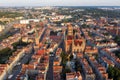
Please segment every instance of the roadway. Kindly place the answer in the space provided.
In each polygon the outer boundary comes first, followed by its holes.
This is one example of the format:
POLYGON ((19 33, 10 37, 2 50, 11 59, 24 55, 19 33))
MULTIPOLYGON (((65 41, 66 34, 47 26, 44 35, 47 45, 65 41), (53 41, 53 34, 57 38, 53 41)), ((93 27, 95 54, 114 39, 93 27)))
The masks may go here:
MULTIPOLYGON (((10 75, 12 74, 14 76, 10 79, 8 80, 16 80, 17 75, 21 72, 22 66, 22 64, 26 64, 29 60, 30 61, 31 58, 34 53, 34 51, 32 51, 29 55, 29 53, 24 55, 24 57, 17 63, 22 63, 20 65, 16 65, 13 69, 11 74, 10 75)), ((45 31, 44 31, 40 38, 40 40, 41 42, 44 36, 45 32, 45 31)), ((33 44, 32 46, 34 46, 33 44)), ((46 29, 45 28, 45 30, 46 30, 46 29)))
POLYGON ((46 80, 53 80, 53 66, 54 56, 50 56, 49 62, 49 66, 46 76, 46 80))
MULTIPOLYGON (((14 75, 11 77, 12 78, 7 80, 16 80, 17 75, 19 74, 22 68, 22 64, 26 64, 31 58, 34 52, 33 50, 32 53, 25 54, 20 60, 18 63, 20 63, 20 65, 16 65, 13 69, 10 75, 14 75)), ((9 75, 8 74, 8 76, 9 76, 9 75)))
MULTIPOLYGON (((50 56, 49 61, 49 66, 46 76, 46 80, 53 80, 53 75, 54 77, 53 72, 53 64, 55 56, 55 52, 56 52, 57 48, 56 48, 53 53, 54 55, 54 56, 50 56)), ((63 49, 64 51, 64 40, 62 38, 62 41, 61 41, 59 46, 58 47, 63 49)))
POLYGON ((42 42, 44 36, 47 28, 44 29, 46 30, 44 30, 42 35, 41 36, 39 40, 39 42, 42 42))
MULTIPOLYGON (((18 63, 22 63, 20 65, 16 65, 13 69, 10 75, 12 74, 14 76, 10 79, 8 80, 16 80, 17 75, 19 74, 22 68, 22 64, 26 64, 29 60, 30 61, 31 58, 34 52, 33 50, 32 53, 28 54, 25 54, 23 57, 18 63)), ((44 31, 40 38, 40 40, 41 42, 44 36, 45 32, 45 31, 44 31)), ((45 30, 46 30, 46 29, 45 28, 45 30)), ((50 60, 50 62, 51 62, 51 61, 50 60)))
POLYGON ((15 22, 12 22, 8 24, 5 25, 5 29, 1 32, 0 31, 0 36, 3 34, 5 34, 13 28, 13 24, 18 23, 18 21, 13 21, 15 22))

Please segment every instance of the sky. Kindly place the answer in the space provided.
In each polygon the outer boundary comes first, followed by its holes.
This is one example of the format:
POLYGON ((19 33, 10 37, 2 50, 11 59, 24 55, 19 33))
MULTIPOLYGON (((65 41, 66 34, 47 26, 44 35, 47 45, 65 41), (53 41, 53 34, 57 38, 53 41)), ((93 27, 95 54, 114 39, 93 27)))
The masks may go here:
POLYGON ((0 6, 120 6, 120 0, 0 0, 0 6))

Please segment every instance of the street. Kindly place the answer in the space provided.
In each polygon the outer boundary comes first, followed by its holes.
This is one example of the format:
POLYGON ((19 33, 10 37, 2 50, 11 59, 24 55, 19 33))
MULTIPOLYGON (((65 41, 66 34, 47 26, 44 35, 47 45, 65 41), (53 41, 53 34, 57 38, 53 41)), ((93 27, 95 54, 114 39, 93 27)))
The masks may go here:
POLYGON ((49 66, 46 77, 46 80, 53 80, 53 65, 54 57, 52 56, 50 56, 49 62, 49 66))
POLYGON ((22 64, 23 64, 27 63, 33 54, 35 52, 30 53, 32 54, 25 54, 23 57, 18 63, 22 63, 19 65, 16 65, 13 69, 10 75, 14 75, 11 77, 12 78, 7 80, 16 80, 17 75, 20 73, 22 66, 22 64))

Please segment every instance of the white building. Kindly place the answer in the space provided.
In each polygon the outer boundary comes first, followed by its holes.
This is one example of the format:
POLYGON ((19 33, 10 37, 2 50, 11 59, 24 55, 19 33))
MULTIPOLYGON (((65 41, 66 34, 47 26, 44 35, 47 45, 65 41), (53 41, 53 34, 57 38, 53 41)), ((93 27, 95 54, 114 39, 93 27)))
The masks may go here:
POLYGON ((4 30, 5 28, 5 26, 4 25, 0 25, 0 32, 4 30))
POLYGON ((20 24, 28 24, 32 21, 35 22, 39 22, 41 20, 37 19, 27 19, 25 20, 20 20, 20 24))

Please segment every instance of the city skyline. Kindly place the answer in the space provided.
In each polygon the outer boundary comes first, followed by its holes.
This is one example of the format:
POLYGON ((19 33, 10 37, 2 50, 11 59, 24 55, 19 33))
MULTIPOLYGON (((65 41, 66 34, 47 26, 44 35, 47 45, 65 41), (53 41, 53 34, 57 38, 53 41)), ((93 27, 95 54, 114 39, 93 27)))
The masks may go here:
POLYGON ((118 0, 99 0, 101 1, 93 0, 70 0, 72 1, 66 0, 42 0, 38 1, 30 0, 16 0, 18 1, 14 0, 3 0, 5 1, 0 1, 0 6, 120 6, 120 1, 118 0))

